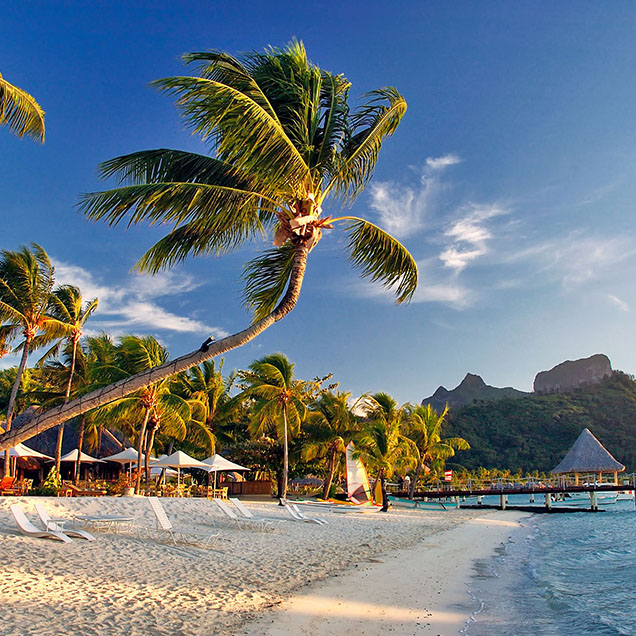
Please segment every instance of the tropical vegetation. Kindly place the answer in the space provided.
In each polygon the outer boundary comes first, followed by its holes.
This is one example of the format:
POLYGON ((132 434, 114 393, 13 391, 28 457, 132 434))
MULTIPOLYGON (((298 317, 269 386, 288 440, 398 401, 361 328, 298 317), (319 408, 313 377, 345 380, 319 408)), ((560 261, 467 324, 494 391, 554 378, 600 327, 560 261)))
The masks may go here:
POLYGON ((244 278, 245 304, 253 310, 254 321, 248 328, 215 342, 208 337, 198 351, 136 374, 123 381, 38 414, 16 431, 0 435, 0 450, 76 416, 183 371, 248 342, 291 311, 299 296, 310 252, 317 247, 323 232, 337 227, 345 233, 345 250, 361 275, 394 291, 398 302, 409 302, 417 287, 417 266, 406 248, 379 227, 360 217, 325 213, 356 200, 372 176, 383 141, 395 131, 406 110, 406 102, 394 87, 367 92, 365 103, 355 110, 349 106, 350 84, 343 75, 335 75, 310 63, 303 44, 295 41, 284 48, 272 48, 237 58, 220 51, 195 52, 184 56, 185 62, 194 66, 199 75, 158 79, 154 86, 175 97, 188 126, 213 148, 213 157, 168 148, 136 152, 107 161, 100 167, 104 178, 117 177, 121 187, 85 195, 80 205, 87 218, 108 223, 167 225, 173 229, 138 260, 138 269, 153 273, 193 256, 229 253, 262 236, 272 236, 274 246, 246 264, 244 278))

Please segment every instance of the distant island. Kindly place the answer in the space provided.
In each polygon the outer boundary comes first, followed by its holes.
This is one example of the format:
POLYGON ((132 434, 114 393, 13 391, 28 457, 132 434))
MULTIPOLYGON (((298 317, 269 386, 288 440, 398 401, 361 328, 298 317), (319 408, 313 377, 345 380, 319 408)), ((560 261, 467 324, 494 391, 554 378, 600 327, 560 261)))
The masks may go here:
POLYGON ((448 403, 450 407, 446 434, 465 438, 472 448, 458 455, 456 467, 465 467, 472 470, 483 467, 526 472, 551 470, 561 460, 583 429, 587 427, 616 458, 627 466, 628 473, 636 469, 636 385, 633 376, 612 369, 609 358, 602 353, 578 360, 566 361, 536 375, 533 394, 511 388, 490 387, 477 375, 468 373, 459 386, 450 391, 441 386, 430 398, 422 400, 440 410, 448 403))

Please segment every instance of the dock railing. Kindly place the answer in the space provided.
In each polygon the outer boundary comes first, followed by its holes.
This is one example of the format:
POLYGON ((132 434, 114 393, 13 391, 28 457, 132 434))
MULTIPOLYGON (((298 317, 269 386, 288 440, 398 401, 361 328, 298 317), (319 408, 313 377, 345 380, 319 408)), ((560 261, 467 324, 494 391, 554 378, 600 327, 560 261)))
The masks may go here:
MULTIPOLYGON (((475 493, 484 494, 485 492, 494 494, 509 493, 538 493, 557 490, 561 491, 596 490, 615 490, 620 489, 636 491, 636 473, 620 475, 615 484, 613 479, 599 479, 599 474, 578 474, 578 483, 573 475, 557 475, 541 478, 536 477, 483 479, 474 478, 466 479, 453 478, 452 482, 446 482, 438 480, 420 485, 415 494, 416 498, 426 497, 428 492, 437 497, 442 493, 448 492, 451 497, 459 492, 468 495, 475 493)), ((407 492, 398 490, 395 494, 399 496, 408 496, 407 492)))

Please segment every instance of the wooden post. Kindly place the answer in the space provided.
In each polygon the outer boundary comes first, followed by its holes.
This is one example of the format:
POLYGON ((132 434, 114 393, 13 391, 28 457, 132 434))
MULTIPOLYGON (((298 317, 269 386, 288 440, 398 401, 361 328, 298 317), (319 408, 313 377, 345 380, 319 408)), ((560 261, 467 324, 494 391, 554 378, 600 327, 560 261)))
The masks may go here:
POLYGON ((595 491, 591 491, 590 496, 591 498, 592 510, 598 511, 599 508, 598 503, 598 493, 595 491))
POLYGON ((546 493, 545 496, 545 500, 546 508, 549 510, 553 509, 552 508, 552 494, 550 493, 546 493))
POLYGON ((616 471, 614 471, 614 485, 618 485, 618 472, 616 471))
POLYGON ((577 473, 575 473, 575 485, 578 486, 579 484, 579 474, 577 473))
POLYGON ((500 497, 500 508, 501 510, 505 510, 506 508, 506 499, 505 495, 501 494, 500 497))
POLYGON ((456 508, 459 509, 460 509, 460 497, 458 496, 455 497, 456 508))

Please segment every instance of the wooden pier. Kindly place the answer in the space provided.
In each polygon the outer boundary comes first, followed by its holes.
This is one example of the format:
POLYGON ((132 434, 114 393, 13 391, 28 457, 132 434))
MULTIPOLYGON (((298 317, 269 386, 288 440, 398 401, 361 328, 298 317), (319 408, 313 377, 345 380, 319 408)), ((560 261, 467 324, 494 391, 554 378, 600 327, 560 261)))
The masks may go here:
MULTIPOLYGON (((636 473, 628 476, 622 476, 622 484, 597 483, 593 475, 581 483, 580 479, 575 483, 561 477, 555 479, 539 481, 531 478, 524 480, 499 480, 492 482, 457 481, 447 484, 437 483, 435 488, 415 491, 413 501, 446 500, 458 508, 462 507, 462 498, 478 498, 478 504, 464 504, 463 507, 478 508, 492 508, 518 510, 537 512, 566 512, 599 511, 598 493, 630 491, 633 496, 636 491, 636 473), (568 493, 589 493, 590 501, 590 508, 577 508, 564 506, 552 507, 558 498, 560 504, 568 493), (528 495, 532 503, 537 496, 544 498, 545 506, 530 506, 508 505, 508 495, 528 495), (481 504, 481 498, 486 496, 499 496, 500 502, 498 506, 481 504)), ((392 497, 408 499, 410 494, 405 491, 391 492, 392 497)))

